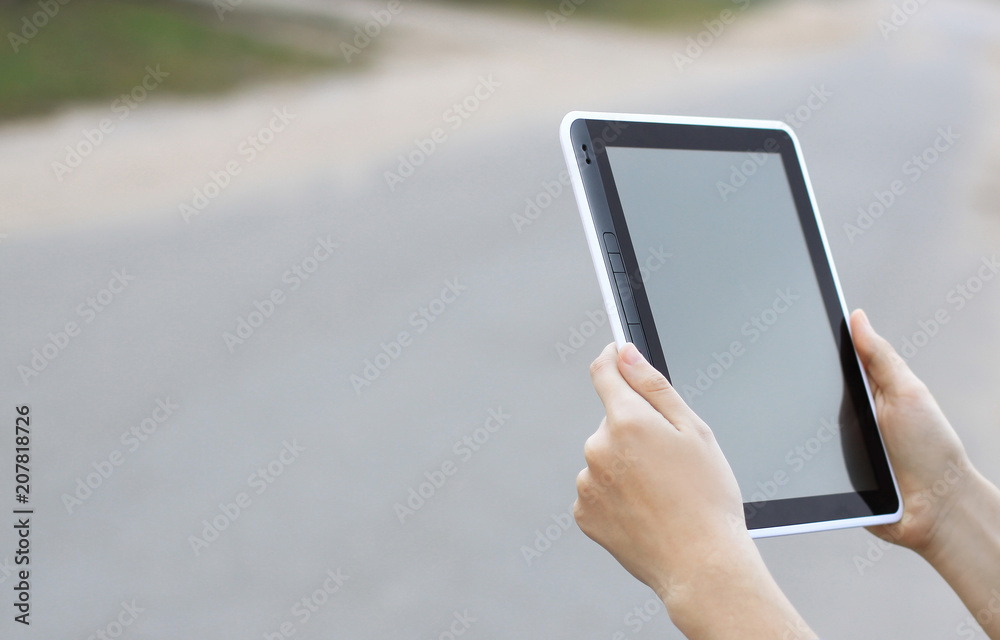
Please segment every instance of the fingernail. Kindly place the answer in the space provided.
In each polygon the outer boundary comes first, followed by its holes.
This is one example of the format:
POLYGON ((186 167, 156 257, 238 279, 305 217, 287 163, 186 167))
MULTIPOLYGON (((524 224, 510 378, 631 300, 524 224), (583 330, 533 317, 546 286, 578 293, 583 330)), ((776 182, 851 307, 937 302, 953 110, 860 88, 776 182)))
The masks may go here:
POLYGON ((872 328, 869 320, 864 310, 859 310, 862 321, 863 326, 867 329, 871 329, 872 328))
POLYGON ((629 342, 623 348, 620 353, 620 357, 626 364, 631 366, 643 361, 643 356, 637 349, 633 343, 629 342))

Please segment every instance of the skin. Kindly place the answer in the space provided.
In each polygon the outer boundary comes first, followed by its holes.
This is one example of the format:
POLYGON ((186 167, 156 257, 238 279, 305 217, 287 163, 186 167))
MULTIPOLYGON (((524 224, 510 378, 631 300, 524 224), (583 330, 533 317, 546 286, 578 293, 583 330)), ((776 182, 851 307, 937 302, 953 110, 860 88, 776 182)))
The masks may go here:
MULTIPOLYGON (((573 511, 581 530, 608 550, 631 574, 652 588, 663 601, 674 623, 689 639, 817 639, 774 581, 746 529, 738 484, 709 427, 685 403, 669 383, 628 343, 619 353, 611 343, 591 365, 592 380, 607 414, 583 448, 588 466, 577 476, 578 498, 573 511)), ((904 502, 904 516, 899 523, 870 528, 877 535, 923 555, 952 586, 992 640, 1000 640, 1000 492, 974 469, 959 439, 928 390, 884 339, 876 334, 861 310, 851 315, 852 336, 873 390, 878 421, 904 502)))

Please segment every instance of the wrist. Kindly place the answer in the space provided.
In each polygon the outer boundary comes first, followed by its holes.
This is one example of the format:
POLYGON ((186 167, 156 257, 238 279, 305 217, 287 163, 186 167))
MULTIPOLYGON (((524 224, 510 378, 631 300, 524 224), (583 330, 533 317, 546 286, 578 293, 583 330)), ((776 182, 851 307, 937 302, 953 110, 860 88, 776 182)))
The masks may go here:
POLYGON ((996 596, 1000 578, 1000 491, 977 472, 973 472, 960 499, 956 500, 948 513, 944 514, 931 544, 920 552, 953 589, 991 638, 1000 638, 1000 616, 984 617, 984 612, 996 612, 996 596))
POLYGON ((913 549, 939 571, 946 570, 953 559, 964 556, 960 551, 974 539, 983 536, 997 513, 1000 513, 1000 492, 970 464, 964 469, 960 481, 956 483, 951 499, 946 502, 935 520, 934 524, 923 545, 913 549))
POLYGON ((788 601, 772 577, 752 540, 744 531, 743 536, 704 546, 689 572, 676 572, 656 589, 672 620, 685 637, 693 639, 736 638, 747 640, 759 638, 785 638, 798 640, 816 637, 788 601))

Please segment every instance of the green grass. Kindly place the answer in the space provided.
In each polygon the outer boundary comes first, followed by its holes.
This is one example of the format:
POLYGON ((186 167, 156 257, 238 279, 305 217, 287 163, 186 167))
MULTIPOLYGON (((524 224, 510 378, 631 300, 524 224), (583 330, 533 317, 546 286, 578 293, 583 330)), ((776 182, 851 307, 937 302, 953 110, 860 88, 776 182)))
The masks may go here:
POLYGON ((70 0, 34 37, 21 44, 15 55, 8 33, 22 34, 22 17, 40 11, 36 1, 0 2, 0 34, 4 35, 0 53, 0 119, 39 114, 68 103, 110 100, 130 90, 142 80, 148 66, 170 73, 156 93, 195 94, 222 92, 250 81, 282 78, 335 68, 345 64, 338 52, 307 48, 302 43, 323 40, 339 42, 346 28, 331 23, 299 25, 295 38, 276 39, 265 34, 281 32, 291 19, 263 16, 240 6, 220 21, 214 9, 170 0, 131 1, 127 0, 70 0), (301 38, 303 32, 314 37, 301 38))
MULTIPOLYGON (((731 0, 584 0, 579 4, 572 0, 449 0, 454 3, 469 6, 485 6, 506 7, 545 14, 548 10, 557 15, 563 15, 575 7, 567 20, 571 20, 578 16, 587 19, 611 21, 660 29, 667 27, 685 28, 704 20, 718 17, 722 10, 728 9, 736 13, 742 13, 745 2, 731 0), (560 14, 560 6, 567 8, 560 14)), ((750 0, 747 6, 751 7, 765 0, 750 0)))

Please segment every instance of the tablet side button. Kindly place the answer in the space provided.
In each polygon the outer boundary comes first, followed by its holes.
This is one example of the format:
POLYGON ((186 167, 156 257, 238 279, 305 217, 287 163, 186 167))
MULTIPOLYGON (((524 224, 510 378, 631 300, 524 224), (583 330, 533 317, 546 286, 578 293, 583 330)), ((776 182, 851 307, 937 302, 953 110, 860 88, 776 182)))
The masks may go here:
POLYGON ((622 305, 626 318, 626 322, 630 324, 639 322, 633 294, 627 275, 624 273, 613 273, 622 305))
POLYGON ((613 272, 618 273, 625 273, 624 264, 620 253, 609 253, 609 257, 613 272))
POLYGON ((648 361, 649 359, 649 355, 647 346, 642 329, 640 324, 629 324, 628 327, 632 342, 648 361))
POLYGON ((604 235, 604 239, 606 250, 610 253, 620 253, 620 249, 615 235, 607 231, 604 235))

